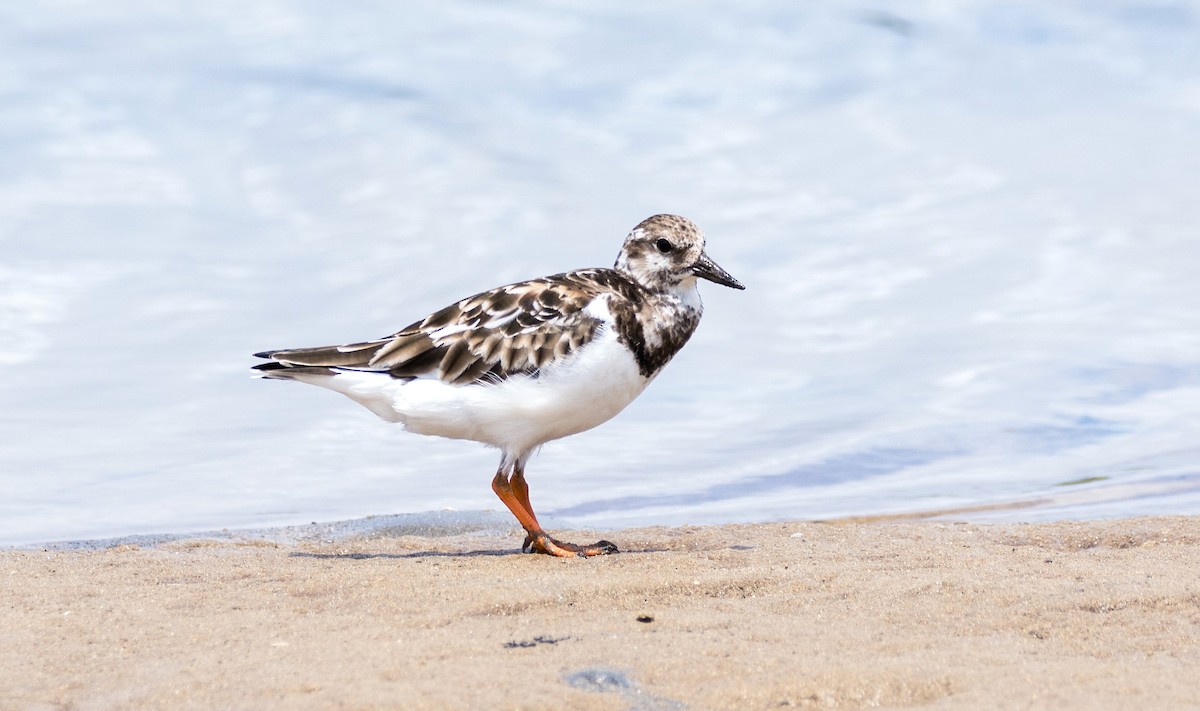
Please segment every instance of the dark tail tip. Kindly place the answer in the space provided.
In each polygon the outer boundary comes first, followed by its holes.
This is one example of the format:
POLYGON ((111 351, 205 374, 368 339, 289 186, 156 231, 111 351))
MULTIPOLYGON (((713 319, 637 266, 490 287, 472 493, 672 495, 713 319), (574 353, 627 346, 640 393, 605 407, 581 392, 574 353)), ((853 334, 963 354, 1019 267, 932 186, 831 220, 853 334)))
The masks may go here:
POLYGON ((265 363, 252 366, 252 369, 260 371, 266 371, 266 372, 289 369, 288 366, 282 363, 272 361, 272 362, 265 363))

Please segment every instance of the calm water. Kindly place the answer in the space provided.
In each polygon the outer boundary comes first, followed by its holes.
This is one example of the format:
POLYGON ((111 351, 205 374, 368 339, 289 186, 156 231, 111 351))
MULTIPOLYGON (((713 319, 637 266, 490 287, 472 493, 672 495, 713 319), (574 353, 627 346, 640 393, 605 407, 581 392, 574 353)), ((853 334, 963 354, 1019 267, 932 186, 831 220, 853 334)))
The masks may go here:
POLYGON ((581 525, 669 524, 824 517, 1041 500, 1041 505, 996 515, 1022 519, 1200 511, 1200 2, 914 3, 892 16, 867 3, 756 2, 731 13, 720 3, 413 3, 327 7, 318 3, 8 2, 0 13, 0 383, 0 544, 325 521, 379 514, 498 508, 489 486, 498 455, 477 445, 410 436, 328 391, 249 378, 252 351, 380 336, 481 287, 577 267, 610 264, 627 230, 652 212, 684 213, 707 229, 711 254, 749 289, 704 288, 708 312, 695 339, 638 402, 603 428, 546 447, 529 469, 535 505, 550 518, 581 525))

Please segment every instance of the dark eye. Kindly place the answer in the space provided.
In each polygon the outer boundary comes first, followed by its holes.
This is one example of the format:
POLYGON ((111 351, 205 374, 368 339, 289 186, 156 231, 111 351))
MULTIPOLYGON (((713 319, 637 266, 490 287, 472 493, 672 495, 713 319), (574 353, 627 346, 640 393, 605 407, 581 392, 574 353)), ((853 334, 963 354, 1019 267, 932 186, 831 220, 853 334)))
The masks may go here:
POLYGON ((664 238, 659 238, 655 243, 656 248, 662 253, 668 253, 672 251, 674 247, 671 242, 664 238))

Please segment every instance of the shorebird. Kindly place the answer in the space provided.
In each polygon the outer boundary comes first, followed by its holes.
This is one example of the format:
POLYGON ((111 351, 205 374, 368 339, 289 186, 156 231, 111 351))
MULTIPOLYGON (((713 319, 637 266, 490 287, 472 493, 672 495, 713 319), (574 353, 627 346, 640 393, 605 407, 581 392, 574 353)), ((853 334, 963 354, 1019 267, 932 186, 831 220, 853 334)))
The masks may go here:
POLYGON ((383 418, 416 433, 480 442, 501 449, 501 461, 492 483, 493 490, 527 532, 522 550, 560 556, 590 556, 618 552, 608 540, 582 546, 554 539, 542 529, 531 505, 524 470, 529 457, 544 443, 582 432, 609 420, 631 403, 685 344, 700 322, 703 309, 696 281, 703 279, 740 290, 745 287, 707 256, 703 232, 689 220, 675 215, 655 215, 641 222, 627 235, 613 268, 582 269, 498 287, 458 301, 385 338, 333 346, 272 350, 254 354, 271 361, 255 366, 262 377, 300 381, 342 393, 383 418))

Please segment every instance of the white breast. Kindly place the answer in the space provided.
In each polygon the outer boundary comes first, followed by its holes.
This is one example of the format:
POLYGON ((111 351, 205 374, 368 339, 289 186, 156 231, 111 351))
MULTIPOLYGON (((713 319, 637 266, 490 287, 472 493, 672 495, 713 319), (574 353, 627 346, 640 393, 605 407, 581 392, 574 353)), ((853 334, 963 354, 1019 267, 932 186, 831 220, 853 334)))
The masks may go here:
POLYGON ((378 373, 344 372, 314 383, 342 392, 384 418, 401 424, 411 432, 482 442, 515 454, 527 452, 546 442, 588 430, 612 418, 636 398, 651 381, 640 374, 632 353, 617 340, 615 332, 605 325, 598 330, 593 340, 559 363, 543 369, 539 377, 515 376, 495 384, 451 385, 435 379, 418 379, 406 383, 378 373))

